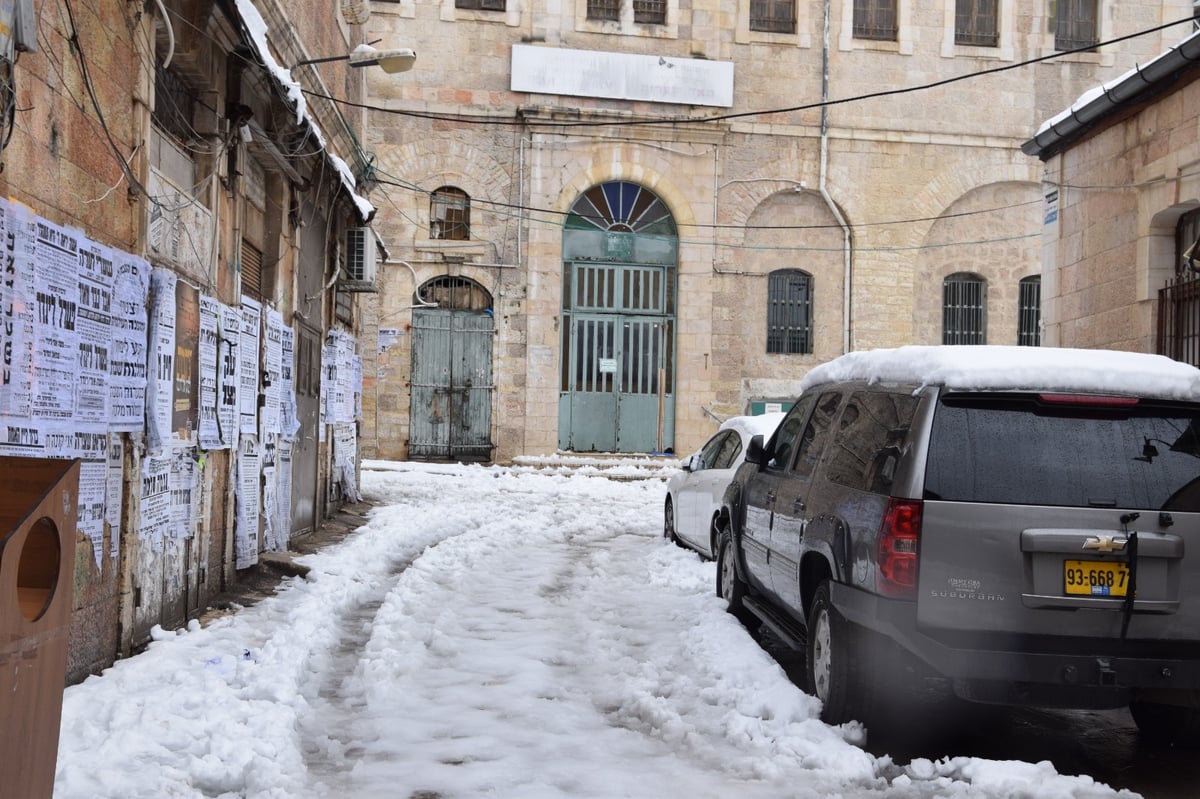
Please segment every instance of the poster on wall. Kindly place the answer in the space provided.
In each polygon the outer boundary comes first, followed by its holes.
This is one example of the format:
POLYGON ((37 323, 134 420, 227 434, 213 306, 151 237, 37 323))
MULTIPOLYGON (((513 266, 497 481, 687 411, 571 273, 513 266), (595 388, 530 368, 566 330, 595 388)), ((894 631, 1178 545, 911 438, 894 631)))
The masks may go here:
POLYGON ((118 558, 120 550, 120 536, 122 520, 122 505, 124 489, 124 449, 120 434, 110 433, 108 437, 105 512, 105 521, 110 531, 109 558, 118 558))
POLYGON ((273 463, 269 464, 264 463, 262 474, 262 511, 264 546, 265 551, 280 551, 280 546, 277 534, 277 485, 276 468, 273 463))
POLYGON ((173 450, 171 457, 170 486, 170 502, 169 509, 170 519, 169 532, 172 537, 181 539, 191 537, 195 524, 197 474, 195 449, 191 447, 178 447, 173 450))
POLYGON ((140 512, 138 534, 140 540, 150 543, 154 551, 161 551, 162 542, 170 527, 171 456, 147 455, 142 461, 142 483, 140 493, 140 512))
POLYGON ((241 332, 241 313, 239 308, 221 304, 218 334, 218 357, 220 365, 217 417, 221 435, 221 446, 227 448, 236 447, 239 430, 239 387, 240 375, 238 363, 238 355, 241 332))
POLYGON ((172 431, 180 442, 195 442, 198 423, 199 371, 198 363, 200 320, 199 289, 183 280, 177 280, 175 286, 175 329, 172 392, 172 431))
POLYGON ((109 384, 110 388, 110 429, 115 432, 138 432, 144 430, 148 356, 147 348, 148 313, 147 302, 151 266, 142 259, 120 252, 116 256, 116 274, 114 279, 111 321, 111 340, 109 356, 110 370, 109 384))
MULTIPOLYGON (((0 305, 3 317, 3 373, 0 379, 0 416, 7 424, 11 419, 28 420, 31 414, 33 384, 34 308, 33 266, 35 243, 33 215, 25 206, 0 200, 3 229, 4 278, 0 285, 0 305)), ((10 443, 6 435, 3 442, 10 443)))
POLYGON ((70 434, 48 433, 47 437, 54 437, 61 445, 61 449, 51 454, 51 447, 46 448, 49 457, 77 458, 81 460, 77 496, 77 531, 91 540, 97 568, 102 566, 104 528, 106 516, 108 459, 108 435, 104 423, 79 426, 70 434))
POLYGON ((257 437, 243 434, 238 441, 237 490, 236 489, 237 511, 235 541, 235 565, 239 570, 258 563, 258 545, 260 530, 260 497, 261 463, 257 437))
POLYGON ((34 260, 35 288, 34 358, 32 418, 46 428, 69 426, 73 416, 78 384, 76 378, 79 358, 78 301, 79 236, 75 232, 39 218, 36 223, 36 239, 34 260))
POLYGON ((239 430, 244 435, 254 436, 258 434, 258 407, 260 354, 261 304, 243 295, 241 309, 241 331, 238 353, 239 379, 239 430))
POLYGON ((86 239, 80 243, 78 267, 78 370, 76 377, 78 384, 74 412, 75 421, 107 424, 110 414, 110 353, 112 337, 112 295, 115 272, 114 252, 109 248, 86 239))
POLYGON ((280 415, 282 376, 282 349, 283 321, 282 314, 274 308, 267 308, 264 313, 265 340, 263 351, 263 391, 265 400, 261 411, 262 417, 261 426, 265 438, 278 436, 281 432, 280 415))
POLYGON ((217 413, 219 376, 218 367, 219 320, 221 303, 214 297, 205 295, 200 297, 200 306, 198 356, 199 393, 198 402, 198 440, 201 447, 206 450, 219 449, 223 447, 221 439, 217 413))
POLYGON ((298 416, 294 379, 294 355, 295 337, 294 330, 289 327, 284 327, 282 332, 281 349, 282 353, 281 362, 281 390, 280 423, 281 435, 287 439, 293 439, 299 430, 300 424, 298 416))
POLYGON ((178 281, 176 275, 168 270, 155 268, 151 276, 149 335, 149 354, 150 372, 147 385, 147 433, 149 450, 156 454, 171 443, 173 414, 172 401, 174 392, 175 326, 175 286, 178 281))
POLYGON ((340 499, 356 502, 362 498, 357 486, 356 468, 357 452, 356 426, 352 423, 339 423, 334 425, 333 464, 332 482, 340 487, 340 499))
POLYGON ((281 549, 285 551, 289 548, 290 541, 292 482, 292 460, 293 442, 287 438, 282 438, 279 442, 277 454, 278 458, 277 475, 278 479, 276 520, 277 536, 281 549))

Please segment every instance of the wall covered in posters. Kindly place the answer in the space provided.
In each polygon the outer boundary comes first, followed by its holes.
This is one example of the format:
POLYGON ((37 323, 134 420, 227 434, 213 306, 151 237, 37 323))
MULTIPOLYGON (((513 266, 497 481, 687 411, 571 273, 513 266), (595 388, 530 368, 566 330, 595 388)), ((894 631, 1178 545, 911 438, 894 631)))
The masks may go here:
MULTIPOLYGON (((96 563, 118 556, 124 484, 139 498, 140 517, 130 526, 152 549, 168 538, 190 537, 200 520, 199 482, 205 450, 229 449, 238 456, 236 558, 238 568, 256 563, 259 547, 286 548, 290 526, 291 440, 297 431, 292 371, 294 332, 275 309, 244 297, 240 308, 226 305, 170 271, 88 239, 82 233, 41 219, 26 206, 0 199, 0 236, 4 276, 0 284, 0 455, 81 459, 78 529, 92 541, 96 563), (140 475, 129 481, 122 471, 127 444, 122 433, 145 435, 140 475), (105 525, 111 530, 109 548, 104 552, 105 525)), ((337 423, 344 424, 348 407, 353 422, 355 340, 341 332, 330 350, 339 359, 324 390, 334 397, 337 423)))

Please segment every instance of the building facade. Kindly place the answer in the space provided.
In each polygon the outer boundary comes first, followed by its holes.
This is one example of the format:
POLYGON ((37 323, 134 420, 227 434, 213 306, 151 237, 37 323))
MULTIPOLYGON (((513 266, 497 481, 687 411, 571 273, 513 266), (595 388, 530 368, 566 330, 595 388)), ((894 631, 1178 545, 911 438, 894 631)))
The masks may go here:
POLYGON ((1200 170, 1200 36, 1200 31, 1106 86, 1106 91, 1089 91, 1070 107, 1045 121, 1023 148, 1042 159, 1045 197, 1043 304, 1047 343, 1073 347, 1101 347, 1162 354, 1200 367, 1200 170))
POLYGON ((1043 196, 1039 163, 1020 149, 1039 124, 1082 93, 1158 53, 1190 31, 1191 2, 1012 1, 990 2, 680 0, 582 0, 556 5, 498 0, 373 2, 370 38, 411 46, 423 55, 409 82, 369 82, 368 146, 377 156, 380 210, 375 226, 386 248, 371 319, 378 346, 364 345, 363 451, 384 458, 505 459, 563 451, 687 452, 699 445, 722 418, 788 401, 806 370, 850 350, 908 343, 1039 343, 1043 196))
POLYGON ((78 530, 72 553, 47 546, 1 556, 21 559, 18 593, 69 591, 72 603, 67 678, 76 682, 148 642, 156 625, 173 630, 198 614, 260 556, 313 529, 344 499, 357 496, 355 418, 359 289, 372 287, 355 268, 356 244, 375 213, 363 182, 369 157, 359 143, 363 113, 322 98, 361 99, 365 80, 347 56, 364 42, 368 3, 275 2, 271 0, 169 0, 148 4, 23 0, 8 5, 0 24, 0 58, 3 62, 3 212, 5 256, 1 457, 79 459, 78 530), (74 585, 56 585, 36 560, 74 556, 74 585))

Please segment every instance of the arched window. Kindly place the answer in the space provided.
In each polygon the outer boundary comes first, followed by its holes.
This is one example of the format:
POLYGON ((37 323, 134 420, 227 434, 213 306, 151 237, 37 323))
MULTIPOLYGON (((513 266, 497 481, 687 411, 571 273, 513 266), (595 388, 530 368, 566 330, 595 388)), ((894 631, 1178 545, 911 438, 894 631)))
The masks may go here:
POLYGON ((800 270, 788 269, 774 271, 768 276, 767 343, 767 353, 796 354, 808 354, 813 352, 812 329, 812 275, 800 270))
POLYGON ((1040 301, 1041 281, 1039 276, 1031 276, 1019 280, 1019 295, 1017 344, 1024 346, 1040 346, 1040 328, 1041 320, 1040 301))
POLYGON ((423 304, 436 304, 439 310, 485 311, 492 307, 492 298, 489 292, 479 284, 468 278, 452 276, 439 276, 428 281, 420 287, 416 299, 423 304))
POLYGON ((430 213, 431 221, 430 238, 444 240, 468 240, 470 236, 470 196, 460 189, 448 186, 444 186, 432 192, 430 213))
POLYGON ((943 286, 943 344, 986 344, 986 282, 978 275, 967 273, 956 273, 945 278, 943 286))

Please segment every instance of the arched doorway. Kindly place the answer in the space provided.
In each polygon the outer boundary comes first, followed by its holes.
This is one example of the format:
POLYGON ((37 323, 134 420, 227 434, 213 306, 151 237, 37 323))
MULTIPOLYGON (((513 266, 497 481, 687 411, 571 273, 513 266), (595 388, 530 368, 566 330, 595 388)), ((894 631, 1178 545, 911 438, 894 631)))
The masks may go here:
POLYGON ((493 311, 491 294, 476 282, 464 277, 441 276, 425 282, 417 293, 418 304, 413 310, 409 458, 487 461, 491 459, 493 446, 491 440, 493 311))
POLYGON ((615 181, 594 186, 576 199, 564 224, 563 242, 562 346, 559 411, 559 448, 579 452, 649 452, 672 448, 674 437, 674 342, 678 249, 677 229, 670 211, 657 195, 633 182, 615 181))

